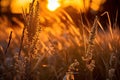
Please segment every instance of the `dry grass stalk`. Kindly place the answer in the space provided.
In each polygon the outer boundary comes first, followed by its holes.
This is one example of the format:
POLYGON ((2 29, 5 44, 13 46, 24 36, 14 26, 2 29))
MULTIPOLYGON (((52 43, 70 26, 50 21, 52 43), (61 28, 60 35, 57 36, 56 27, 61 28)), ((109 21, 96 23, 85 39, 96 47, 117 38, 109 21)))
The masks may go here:
POLYGON ((26 63, 25 65, 26 61, 25 58, 22 56, 18 57, 20 56, 16 53, 16 55, 15 53, 13 58, 14 60, 14 65, 15 73, 14 80, 24 80, 25 76, 25 71, 26 63))
POLYGON ((115 23, 114 22, 113 26, 115 29, 117 27, 118 15, 118 9, 116 12, 115 23))
POLYGON ((71 66, 68 67, 68 71, 66 73, 65 78, 64 76, 63 80, 75 80, 74 75, 75 73, 76 75, 75 71, 78 71, 78 68, 77 68, 79 65, 79 63, 76 58, 73 63, 69 65, 71 66))
MULTIPOLYGON (((29 12, 27 15, 27 11, 25 8, 25 12, 23 9, 24 26, 21 39, 19 54, 16 56, 18 57, 18 55, 21 56, 19 57, 20 58, 15 58, 15 63, 17 74, 19 75, 18 77, 24 76, 24 79, 26 74, 26 78, 30 78, 31 79, 30 75, 31 76, 32 75, 31 72, 33 72, 36 68, 38 66, 38 62, 39 64, 43 58, 39 57, 42 59, 39 59, 38 60, 33 69, 32 68, 34 64, 31 63, 34 61, 33 55, 37 54, 38 53, 37 48, 38 37, 41 29, 39 22, 39 2, 36 0, 32 0, 34 1, 30 4, 29 8, 29 12), (24 45, 26 46, 27 44, 27 52, 25 53, 21 53, 22 50, 24 45), (25 41, 24 37, 27 37, 26 42, 28 43, 24 43, 25 41), (25 54, 25 56, 20 55, 22 54, 25 54), (20 73, 23 71, 24 74, 20 73), (19 67, 21 65, 24 67, 19 67)), ((20 77, 19 79, 21 79, 20 77)))
POLYGON ((19 56, 21 56, 22 44, 23 46, 24 35, 26 27, 24 27, 23 30, 21 39, 19 52, 19 56))
POLYGON ((105 35, 105 31, 103 27, 100 22, 101 21, 97 21, 97 22, 99 26, 102 30, 104 33, 105 35))
POLYGON ((39 22, 39 6, 40 8, 39 3, 37 0, 33 0, 33 1, 30 5, 29 10, 30 8, 29 12, 27 20, 26 18, 27 22, 26 20, 27 24, 26 28, 27 34, 27 39, 28 43, 27 41, 28 49, 27 55, 28 53, 29 57, 30 55, 32 59, 32 53, 33 55, 37 53, 37 49, 38 37, 41 30, 41 28, 39 22))
POLYGON ((28 35, 27 36, 27 41, 26 45, 30 46, 27 48, 30 50, 34 48, 32 47, 36 45, 35 44, 37 41, 38 35, 39 37, 39 31, 40 33, 41 29, 39 22, 39 6, 40 8, 39 3, 37 0, 33 0, 31 4, 30 2, 29 11, 28 15, 27 13, 27 9, 24 10, 26 11, 23 10, 24 26, 23 31, 21 39, 21 45, 23 42, 22 38, 23 39, 24 38, 24 34, 28 35))
POLYGON ((113 33, 112 29, 111 20, 108 12, 106 11, 102 14, 100 15, 102 16, 106 14, 108 19, 109 26, 108 30, 109 29, 111 36, 112 40, 113 38, 113 33))
POLYGON ((117 60, 116 53, 112 53, 110 56, 110 64, 109 62, 110 66, 110 69, 109 67, 108 74, 109 80, 113 80, 115 77, 115 72, 117 64, 117 60))
POLYGON ((7 45, 6 49, 4 53, 7 54, 8 49, 10 45, 12 37, 12 32, 11 30, 9 37, 9 41, 7 45))
POLYGON ((94 41, 97 29, 97 22, 98 18, 96 17, 94 21, 94 23, 90 33, 90 36, 88 41, 88 45, 86 53, 84 57, 82 57, 83 61, 85 61, 86 67, 89 69, 87 70, 93 71, 93 70, 95 66, 95 61, 93 59, 93 51, 94 41))
POLYGON ((35 0, 30 4, 30 10, 28 11, 30 11, 28 16, 28 20, 27 23, 28 21, 27 30, 28 33, 26 34, 28 34, 28 38, 29 42, 33 42, 31 41, 34 40, 34 36, 35 36, 38 29, 39 27, 40 29, 39 20, 39 2, 35 0))
POLYGON ((19 52, 19 56, 21 56, 21 52, 23 44, 25 32, 27 25, 27 9, 25 9, 25 12, 22 8, 23 12, 23 16, 24 22, 24 27, 22 33, 21 39, 19 52))

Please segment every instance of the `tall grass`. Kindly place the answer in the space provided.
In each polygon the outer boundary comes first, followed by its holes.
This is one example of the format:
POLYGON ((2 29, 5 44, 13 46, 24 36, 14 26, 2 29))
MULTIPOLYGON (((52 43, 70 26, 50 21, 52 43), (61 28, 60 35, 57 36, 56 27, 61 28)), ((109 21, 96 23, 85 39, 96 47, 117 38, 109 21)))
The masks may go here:
MULTIPOLYGON (((87 18, 85 19, 87 23, 84 23, 82 19, 80 19, 81 25, 80 23, 77 27, 74 21, 71 17, 65 10, 61 9, 57 11, 54 13, 50 12, 45 9, 41 8, 41 6, 39 2, 35 0, 33 0, 33 1, 30 5, 29 11, 28 15, 23 9, 24 26, 20 31, 21 35, 17 34, 16 30, 13 29, 12 35, 12 39, 9 39, 9 36, 6 37, 3 33, 7 34, 6 32, 11 30, 6 30, 9 28, 0 28, 1 35, 3 39, 0 38, 0 80, 54 80, 62 80, 65 75, 67 75, 66 73, 73 65, 74 64, 73 60, 77 58, 77 64, 79 61, 79 65, 77 65, 77 73, 79 74, 71 74, 74 75, 74 80, 89 80, 86 77, 92 80, 104 80, 108 79, 112 80, 116 79, 119 80, 120 68, 119 70, 120 55, 119 57, 120 48, 119 50, 120 44, 120 32, 118 28, 112 28, 112 25, 110 21, 109 15, 107 12, 108 20, 108 29, 104 31, 104 28, 98 18, 95 18, 94 22, 88 22, 87 18), (11 42, 7 49, 7 53, 5 56, 4 53, 8 42, 11 42), (16 45, 19 46, 18 51, 16 51, 16 45), (6 40, 4 44, 3 45, 4 40, 6 40)), ((0 25, 3 26, 8 26, 4 23, 0 25)), ((105 13, 101 15, 104 16, 102 15, 107 14, 105 13)), ((5 19, 6 23, 8 22, 5 19)), ((0 22, 2 22, 1 18, 0 22)))

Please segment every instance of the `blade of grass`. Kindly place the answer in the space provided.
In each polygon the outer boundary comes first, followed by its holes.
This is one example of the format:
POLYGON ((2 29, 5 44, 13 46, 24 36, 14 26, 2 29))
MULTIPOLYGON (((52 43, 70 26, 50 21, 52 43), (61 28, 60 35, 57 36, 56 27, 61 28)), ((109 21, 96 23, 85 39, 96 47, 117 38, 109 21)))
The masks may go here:
POLYGON ((9 41, 6 48, 4 53, 7 54, 8 49, 10 45, 12 37, 12 32, 11 30, 9 37, 9 41))
POLYGON ((109 30, 111 35, 112 40, 113 38, 113 33, 112 29, 111 20, 108 12, 106 11, 102 14, 100 15, 103 16, 106 14, 108 19, 109 26, 109 30))

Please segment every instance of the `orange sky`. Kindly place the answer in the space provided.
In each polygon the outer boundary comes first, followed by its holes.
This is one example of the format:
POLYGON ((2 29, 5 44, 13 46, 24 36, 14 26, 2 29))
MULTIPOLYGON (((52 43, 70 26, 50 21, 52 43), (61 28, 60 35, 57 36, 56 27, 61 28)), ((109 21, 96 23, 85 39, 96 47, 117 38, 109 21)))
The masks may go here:
MULTIPOLYGON (((42 6, 45 7, 49 8, 48 9, 48 10, 53 11, 60 7, 72 6, 78 10, 84 11, 84 9, 85 11, 84 6, 86 9, 90 6, 92 9, 96 11, 99 10, 100 5, 104 3, 106 1, 104 0, 92 0, 92 2, 91 7, 89 2, 91 1, 89 0, 85 0, 85 5, 85 7, 83 2, 84 0, 63 0, 65 1, 61 0, 47 0, 46 3, 47 1, 46 5, 42 6)), ((14 13, 21 13, 22 12, 22 8, 28 8, 29 7, 29 3, 33 1, 31 0, 13 0, 11 6, 13 14, 14 13)))

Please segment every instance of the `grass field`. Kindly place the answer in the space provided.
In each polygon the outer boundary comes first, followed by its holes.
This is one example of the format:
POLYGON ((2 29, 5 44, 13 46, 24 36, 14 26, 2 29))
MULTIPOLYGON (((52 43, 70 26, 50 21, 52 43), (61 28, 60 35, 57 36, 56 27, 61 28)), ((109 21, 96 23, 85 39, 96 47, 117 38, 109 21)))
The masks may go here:
POLYGON ((22 16, 23 15, 24 22, 19 21, 16 17, 11 18, 14 21, 19 25, 11 25, 11 23, 6 16, 4 16, 0 17, 0 80, 71 80, 69 76, 74 80, 120 80, 120 48, 120 28, 119 30, 117 23, 115 26, 111 23, 108 12, 106 12, 94 19, 94 21, 89 21, 89 19, 84 16, 84 17, 81 15, 77 17, 81 18, 79 20, 80 24, 76 24, 75 21, 65 10, 61 9, 56 12, 49 12, 45 10, 42 10, 39 8, 40 4, 35 0, 35 2, 33 2, 30 6, 29 13, 28 15, 24 9, 22 16), (103 16, 107 16, 108 20, 108 22, 106 22, 107 28, 108 29, 104 29, 104 25, 99 21, 99 18, 103 16), (84 24, 83 18, 85 18, 85 22, 84 24), (66 74, 66 79, 65 77, 66 74))

